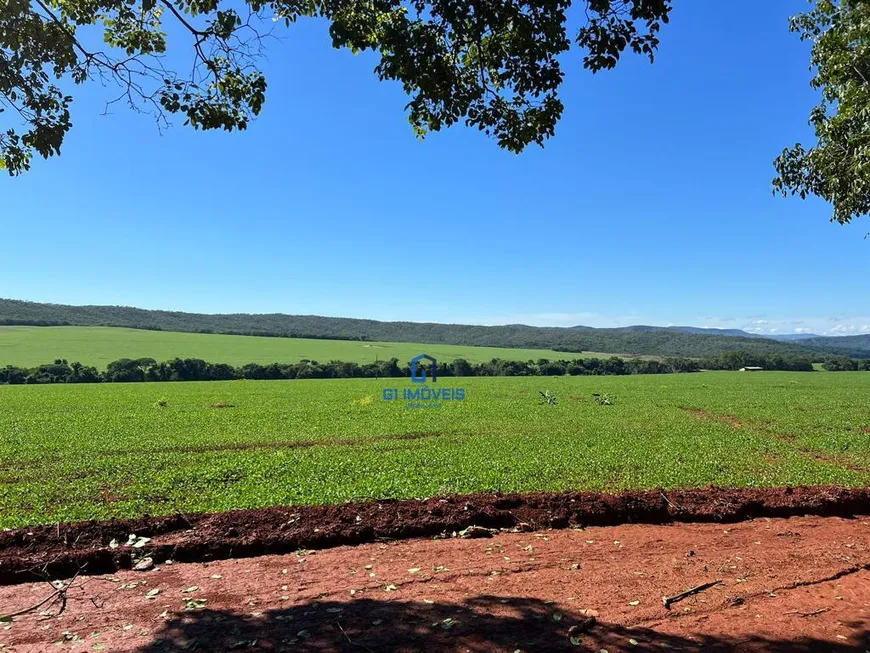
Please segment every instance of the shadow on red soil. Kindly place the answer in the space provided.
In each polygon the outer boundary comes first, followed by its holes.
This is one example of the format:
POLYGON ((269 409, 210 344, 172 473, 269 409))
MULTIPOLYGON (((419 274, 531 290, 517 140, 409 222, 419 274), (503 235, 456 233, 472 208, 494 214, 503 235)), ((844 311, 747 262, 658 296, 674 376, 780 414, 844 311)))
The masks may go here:
POLYGON ((168 621, 152 642, 139 649, 143 653, 162 653, 188 649, 191 642, 206 642, 209 650, 245 650, 252 642, 257 650, 290 650, 308 652, 343 651, 380 651, 401 652, 424 651, 609 651, 696 651, 713 652, 750 651, 770 653, 863 653, 870 648, 870 633, 865 632, 853 641, 836 643, 814 637, 770 639, 760 635, 711 635, 702 633, 686 636, 664 633, 652 628, 597 622, 584 633, 576 633, 573 644, 568 634, 569 629, 590 622, 584 614, 562 612, 559 623, 554 623, 552 606, 539 599, 512 598, 508 615, 500 596, 475 596, 460 605, 393 602, 362 599, 350 605, 326 601, 268 613, 262 621, 230 611, 204 611, 168 621), (382 627, 372 626, 373 622, 381 622, 382 627), (332 612, 334 618, 323 618, 332 612))
POLYGON ((49 577, 68 577, 84 569, 87 574, 106 573, 131 567, 133 551, 128 547, 111 548, 112 539, 124 544, 131 534, 152 538, 149 548, 155 563, 170 559, 186 563, 292 552, 301 549, 317 549, 379 541, 446 535, 473 525, 495 529, 537 530, 636 523, 657 524, 672 522, 735 522, 750 518, 812 515, 847 517, 870 514, 870 488, 798 487, 790 488, 697 489, 693 490, 626 492, 613 495, 594 493, 481 494, 419 500, 389 500, 349 503, 330 506, 279 507, 208 514, 184 515, 34 527, 0 533, 0 586, 49 577))

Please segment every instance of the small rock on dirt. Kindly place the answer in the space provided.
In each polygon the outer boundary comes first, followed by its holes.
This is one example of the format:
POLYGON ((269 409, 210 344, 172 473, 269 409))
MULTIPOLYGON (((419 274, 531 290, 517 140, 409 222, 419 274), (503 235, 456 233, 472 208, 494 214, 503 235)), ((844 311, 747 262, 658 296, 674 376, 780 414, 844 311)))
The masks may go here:
POLYGON ((150 557, 145 557, 140 560, 133 566, 133 570, 138 571, 147 571, 153 569, 154 565, 153 559, 150 557))
POLYGON ((458 532, 458 536, 463 539, 480 538, 489 538, 499 531, 495 529, 491 529, 483 527, 472 525, 458 532))

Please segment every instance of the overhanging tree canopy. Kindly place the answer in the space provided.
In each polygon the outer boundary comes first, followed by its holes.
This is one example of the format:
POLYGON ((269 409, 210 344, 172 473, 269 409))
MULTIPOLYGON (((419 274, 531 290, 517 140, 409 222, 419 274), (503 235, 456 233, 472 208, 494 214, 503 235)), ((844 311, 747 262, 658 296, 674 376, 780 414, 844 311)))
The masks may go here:
MULTIPOLYGON (((672 0, 579 0, 579 25, 569 26, 570 0, 179 0, 1 0, 0 5, 0 122, 0 163, 12 176, 28 169, 34 153, 47 158, 58 153, 71 126, 69 89, 91 80, 112 81, 120 88, 119 100, 164 122, 175 113, 196 129, 243 129, 260 112, 266 96, 266 80, 258 68, 265 27, 275 20, 289 25, 304 17, 327 19, 334 47, 378 53, 375 71, 379 79, 399 81, 410 98, 407 107, 413 129, 419 136, 462 121, 493 136, 501 147, 518 153, 531 143, 541 144, 552 135, 564 109, 558 93, 564 75, 558 57, 575 45, 584 52, 584 66, 593 72, 613 68, 627 49, 654 60, 662 25, 668 22, 672 0), (167 61, 185 61, 184 66, 168 66, 167 61)), ((809 118, 819 140, 813 148, 795 145, 776 159, 775 190, 784 194, 817 195, 834 204, 834 220, 845 223, 870 211, 870 4, 864 0, 815 0, 814 10, 792 19, 792 29, 813 42, 811 66, 816 72, 813 84, 824 96, 809 118)))
POLYGON ((834 208, 832 220, 843 224, 870 212, 870 80, 870 3, 865 0, 817 0, 815 10, 792 18, 791 30, 800 33, 802 39, 812 41, 811 68, 816 72, 811 85, 822 93, 822 102, 811 111, 810 122, 817 138, 817 145, 806 150, 800 143, 785 150, 775 163, 778 174, 773 186, 784 195, 797 194, 803 197, 816 195, 830 202, 834 208))
POLYGON ((12 175, 26 170, 34 153, 47 157, 58 154, 71 125, 69 107, 73 98, 60 88, 94 79, 113 80, 121 89, 120 101, 163 118, 167 114, 183 114, 186 123, 201 129, 244 129, 265 101, 266 81, 257 66, 262 50, 262 27, 274 19, 290 24, 305 16, 327 18, 334 47, 379 53, 375 71, 380 79, 400 81, 410 98, 407 111, 414 130, 421 135, 462 120, 494 136, 502 147, 518 152, 551 136, 564 108, 557 95, 563 76, 558 58, 574 41, 586 50, 585 66, 594 71, 613 67, 627 48, 653 59, 661 24, 667 22, 671 0, 585 0, 586 20, 569 38, 566 11, 571 3, 566 0, 474 0, 470 1, 325 0, 5 0, 0 10, 0 105, 17 125, 0 134, 0 154, 12 175), (193 64, 191 74, 181 74, 164 66, 171 47, 174 61, 185 47, 193 64), (81 35, 97 25, 109 47, 94 48, 81 35), (180 27, 184 38, 167 38, 168 22, 180 27))

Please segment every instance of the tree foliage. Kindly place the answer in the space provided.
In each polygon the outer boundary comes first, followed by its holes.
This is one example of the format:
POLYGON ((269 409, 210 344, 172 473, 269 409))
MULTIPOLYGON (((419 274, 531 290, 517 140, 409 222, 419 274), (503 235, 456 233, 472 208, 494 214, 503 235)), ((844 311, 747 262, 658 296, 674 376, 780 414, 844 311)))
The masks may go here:
POLYGON ((831 358, 825 361, 822 366, 827 371, 870 371, 870 359, 851 359, 847 357, 831 358))
POLYGON ((462 121, 491 135, 503 147, 516 153, 551 136, 564 108, 557 94, 564 75, 559 59, 574 43, 585 52, 584 66, 594 72, 614 67, 626 49, 653 59, 661 26, 668 21, 672 0, 580 0, 583 22, 571 29, 567 16, 571 0, 411 0, 4 0, 0 5, 0 110, 10 125, 0 129, 0 159, 12 176, 28 169, 34 153, 46 157, 58 154, 71 125, 69 86, 95 80, 117 85, 120 94, 114 99, 165 121, 175 113, 196 129, 245 129, 265 101, 266 81, 259 68, 267 26, 274 21, 290 25, 302 18, 317 17, 329 21, 333 47, 377 53, 376 75, 382 80, 398 81, 409 96, 408 117, 419 136, 462 121), (94 34, 102 34, 102 45, 92 44, 94 34))
POLYGON ((791 29, 812 43, 811 68, 816 72, 811 85, 822 92, 821 102, 811 111, 810 122, 817 138, 817 145, 808 149, 799 143, 785 150, 775 163, 778 176, 774 181, 774 189, 784 195, 796 194, 804 198, 814 194, 833 204, 832 220, 844 224, 870 211, 870 80, 870 4, 864 0, 817 0, 813 10, 792 18, 791 29))
POLYGON ((742 368, 756 366, 768 370, 793 371, 814 371, 813 360, 809 357, 788 357, 777 354, 764 355, 742 351, 730 351, 715 357, 701 358, 697 362, 700 368, 707 370, 738 370, 742 368))

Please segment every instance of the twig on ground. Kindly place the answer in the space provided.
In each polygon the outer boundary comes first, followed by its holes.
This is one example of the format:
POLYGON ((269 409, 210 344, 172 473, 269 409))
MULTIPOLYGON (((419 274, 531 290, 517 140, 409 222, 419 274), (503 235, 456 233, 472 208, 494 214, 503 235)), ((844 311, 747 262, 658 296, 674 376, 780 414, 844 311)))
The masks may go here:
POLYGON ((789 611, 784 613, 784 615, 797 615, 803 617, 808 617, 817 615, 831 610, 831 607, 824 607, 817 610, 809 612, 804 612, 796 610, 789 611))
POLYGON ((23 615, 34 611, 47 604, 52 604, 56 601, 61 600, 61 613, 66 608, 66 597, 67 593, 81 572, 81 568, 67 583, 55 589, 55 591, 34 605, 12 613, 0 615, 0 622, 9 622, 15 617, 23 615))
POLYGON ((65 590, 59 589, 54 592, 39 602, 31 606, 15 612, 2 615, 0 615, 0 623, 10 621, 15 617, 23 615, 38 609, 47 603, 52 602, 65 590))
POLYGON ((680 601, 688 597, 711 588, 723 582, 721 579, 699 585, 680 593, 670 597, 665 596, 661 597, 665 608, 669 608, 672 604, 680 601))
POLYGON ((346 632, 341 625, 339 621, 336 621, 337 626, 348 642, 350 644, 364 649, 370 653, 374 653, 372 649, 362 644, 353 641, 346 632))
POLYGON ((65 611, 67 604, 67 594, 66 590, 70 587, 66 587, 60 594, 58 598, 60 602, 60 608, 57 613, 57 615, 52 615, 55 617, 59 616, 65 611))
POLYGON ((682 511, 683 509, 682 507, 674 503, 668 498, 664 492, 665 491, 661 491, 660 493, 662 497, 670 507, 674 508, 675 510, 682 511))

